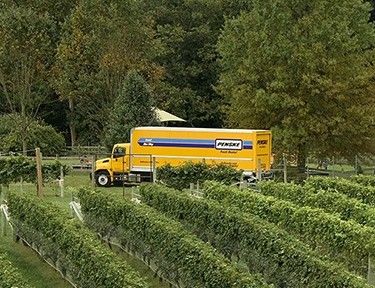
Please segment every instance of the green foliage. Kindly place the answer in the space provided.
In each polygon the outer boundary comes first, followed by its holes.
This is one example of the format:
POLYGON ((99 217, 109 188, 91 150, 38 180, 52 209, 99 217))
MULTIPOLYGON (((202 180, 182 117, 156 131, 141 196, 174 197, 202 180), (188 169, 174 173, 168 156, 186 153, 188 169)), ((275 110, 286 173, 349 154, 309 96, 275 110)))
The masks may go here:
POLYGON ((15 113, 19 113, 24 117, 26 116, 33 117, 36 113, 43 102, 47 100, 48 92, 49 88, 47 84, 52 61, 53 61, 54 49, 52 41, 56 28, 48 13, 40 14, 29 8, 9 4, 1 10, 0 15, 0 90, 4 95, 5 100, 4 103, 10 112, 15 113))
POLYGON ((337 214, 342 220, 349 220, 351 219, 361 224, 375 228, 375 209, 371 206, 367 205, 356 199, 351 198, 343 194, 336 192, 336 190, 321 190, 309 189, 307 184, 305 187, 293 184, 279 183, 271 181, 267 181, 259 183, 259 192, 265 195, 271 196, 295 203, 300 206, 307 206, 315 208, 320 208, 329 213, 337 214))
POLYGON ((82 144, 92 143, 99 144, 106 125, 116 97, 121 90, 125 77, 130 70, 136 70, 147 76, 148 82, 152 82, 159 78, 161 73, 160 67, 151 61, 160 51, 160 45, 154 36, 155 32, 152 28, 152 22, 141 8, 139 1, 119 1, 115 0, 108 2, 96 0, 82 0, 76 5, 71 14, 66 20, 63 28, 61 40, 58 46, 55 67, 56 72, 55 87, 62 100, 68 102, 69 108, 69 121, 72 138, 82 144))
POLYGON ((375 230, 369 227, 366 227, 352 221, 344 221, 335 215, 329 214, 320 209, 305 207, 300 207, 290 202, 282 200, 269 196, 265 196, 249 190, 243 191, 237 188, 230 187, 217 183, 205 183, 204 188, 205 197, 209 199, 216 200, 225 205, 229 205, 237 207, 242 211, 256 215, 268 221, 276 224, 280 227, 291 233, 320 253, 327 255, 346 265, 350 271, 355 271, 364 277, 367 272, 367 259, 369 252, 372 256, 375 251, 375 240, 374 236, 375 230))
POLYGON ((27 150, 28 142, 29 138, 38 137, 32 135, 31 128, 39 111, 40 106, 49 101, 51 90, 49 84, 50 75, 54 54, 54 50, 53 39, 56 35, 56 27, 54 22, 48 13, 39 14, 29 7, 16 5, 12 3, 7 3, 4 8, 0 10, 0 100, 5 107, 5 112, 20 115, 17 123, 13 123, 11 138, 17 136, 22 144, 18 149, 27 150))
POLYGON ((61 153, 65 146, 65 138, 51 126, 47 125, 43 122, 34 120, 30 118, 26 119, 19 115, 14 114, 0 115, 0 137, 2 140, 0 144, 0 151, 6 152, 13 151, 21 151, 23 142, 26 141, 27 150, 34 149, 38 146, 45 155, 55 155, 61 153), (25 131, 24 128, 23 130, 25 121, 28 123, 25 131))
POLYGON ((270 287, 257 277, 240 272, 227 260, 208 245, 186 232, 180 224, 167 218, 151 208, 141 204, 136 204, 124 199, 119 200, 102 193, 80 189, 79 196, 86 222, 104 235, 121 240, 123 246, 129 247, 133 251, 141 254, 144 258, 157 264, 158 268, 166 278, 189 287, 200 287, 223 288, 236 287, 240 288, 251 287, 270 287))
MULTIPOLYGON (((57 0, 53 1, 47 0, 32 0, 34 1, 26 0, 18 0, 16 3, 17 6, 27 7, 33 10, 39 14, 43 14, 48 13, 57 25, 62 25, 65 19, 69 14, 73 7, 77 4, 78 0, 57 0)), ((13 2, 12 0, 7 2, 13 2)))
POLYGON ((321 177, 311 177, 306 180, 305 187, 311 187, 317 190, 319 189, 328 190, 334 190, 339 193, 344 194, 350 197, 355 198, 367 204, 371 205, 375 205, 375 187, 367 186, 362 185, 343 178, 321 177))
POLYGON ((157 35, 163 46, 163 52, 154 60, 165 68, 163 80, 156 88, 156 99, 159 107, 183 118, 197 127, 222 127, 224 114, 220 108, 224 100, 214 89, 220 72, 217 60, 218 56, 216 45, 225 17, 238 14, 240 10, 250 9, 252 1, 246 1, 238 0, 234 1, 222 0, 217 1, 205 0, 196 0, 182 1, 165 0, 161 1, 144 1, 145 8, 154 18, 157 35))
POLYGON ((153 101, 150 90, 146 82, 140 74, 135 71, 130 71, 125 80, 122 88, 116 99, 113 109, 110 114, 108 123, 105 134, 106 145, 110 150, 114 144, 119 143, 130 142, 130 137, 131 129, 138 126, 149 126, 158 122, 153 111, 153 101))
POLYGON ((312 151, 321 156, 339 155, 350 158, 357 153, 375 153, 374 143, 375 135, 374 123, 375 107, 372 79, 375 71, 372 66, 375 57, 373 45, 375 38, 375 30, 373 24, 368 21, 371 8, 367 1, 338 0, 293 1, 277 0, 255 0, 251 11, 227 21, 218 45, 221 57, 222 71, 218 88, 227 99, 230 105, 227 109, 232 126, 241 127, 273 128, 276 152, 288 152, 298 156, 299 167, 304 167, 307 155, 312 151))
POLYGON ((222 164, 213 165, 209 165, 201 162, 197 163, 190 162, 186 162, 182 165, 174 167, 169 164, 163 166, 157 169, 157 174, 158 180, 160 180, 167 185, 176 189, 182 189, 189 188, 190 183, 197 183, 197 181, 202 183, 207 180, 213 180, 221 182, 229 185, 240 181, 242 171, 237 170, 230 166, 222 164))
POLYGON ((51 204, 46 202, 42 202, 37 198, 25 195, 10 194, 9 199, 9 207, 11 215, 11 219, 19 235, 43 250, 46 256, 63 266, 63 271, 68 271, 75 284, 81 287, 148 287, 142 278, 125 263, 123 259, 118 258, 115 254, 104 247, 94 234, 74 219, 71 219, 68 215, 51 204))
MULTIPOLYGON (((11 157, 7 158, 0 158, 0 184, 9 184, 13 182, 17 182, 21 181, 27 182, 36 183, 37 179, 36 166, 36 162, 32 160, 22 157, 11 157)), ((60 167, 63 166, 63 173, 66 175, 70 169, 67 166, 62 164, 58 161, 50 164, 43 164, 42 166, 43 180, 46 181, 57 179, 58 176, 60 176, 60 167)))
POLYGON ((349 273, 337 265, 330 262, 321 260, 318 254, 312 252, 307 246, 274 225, 250 214, 242 213, 237 209, 222 205, 217 202, 194 198, 180 192, 161 186, 150 185, 141 187, 142 200, 151 206, 181 221, 205 241, 210 243, 230 259, 234 257, 245 262, 251 271, 260 272, 264 275, 265 279, 279 287, 366 287, 365 281, 349 273))
POLYGON ((11 288, 18 287, 27 288, 31 287, 27 284, 25 282, 21 277, 21 276, 18 271, 7 258, 6 254, 0 253, 0 287, 5 288, 11 288))
POLYGON ((375 187, 375 174, 374 176, 370 175, 358 175, 351 177, 350 180, 359 184, 361 184, 367 186, 375 187))

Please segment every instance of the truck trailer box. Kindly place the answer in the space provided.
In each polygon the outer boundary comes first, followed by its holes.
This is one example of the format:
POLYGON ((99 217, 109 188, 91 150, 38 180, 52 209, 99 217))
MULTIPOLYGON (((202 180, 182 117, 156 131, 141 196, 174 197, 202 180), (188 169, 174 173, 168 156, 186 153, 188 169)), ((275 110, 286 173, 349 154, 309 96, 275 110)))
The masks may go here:
MULTIPOLYGON (((153 171, 158 167, 168 164, 173 166, 177 166, 189 161, 194 162, 204 162, 208 164, 224 164, 229 165, 238 170, 243 170, 245 174, 250 174, 260 170, 268 172, 271 168, 271 132, 267 130, 231 129, 193 128, 151 127, 138 127, 131 130, 131 143, 116 144, 113 149, 112 158, 97 161, 95 177, 98 179, 99 175, 107 174, 108 182, 127 179, 132 175, 139 175, 151 178, 153 171)), ((106 178, 104 182, 96 181, 101 186, 107 185, 106 178)))

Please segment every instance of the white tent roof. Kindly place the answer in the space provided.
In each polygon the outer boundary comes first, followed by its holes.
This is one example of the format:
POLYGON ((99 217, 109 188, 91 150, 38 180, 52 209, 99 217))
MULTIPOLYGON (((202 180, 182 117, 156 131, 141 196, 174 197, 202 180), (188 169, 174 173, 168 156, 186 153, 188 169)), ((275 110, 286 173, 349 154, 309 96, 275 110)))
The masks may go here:
POLYGON ((155 113, 158 120, 158 121, 163 122, 173 121, 180 122, 186 122, 186 120, 185 120, 167 112, 163 110, 159 109, 155 107, 154 110, 155 113))

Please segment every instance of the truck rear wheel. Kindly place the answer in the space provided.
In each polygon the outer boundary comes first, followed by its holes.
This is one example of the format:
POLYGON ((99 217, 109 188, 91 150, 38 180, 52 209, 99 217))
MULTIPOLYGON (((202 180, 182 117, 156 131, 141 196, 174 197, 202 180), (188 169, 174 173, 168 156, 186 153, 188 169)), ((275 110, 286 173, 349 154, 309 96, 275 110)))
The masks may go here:
POLYGON ((111 182, 110 176, 108 172, 104 171, 99 171, 98 173, 97 171, 95 178, 96 178, 96 182, 97 186, 102 187, 106 187, 110 186, 111 182))

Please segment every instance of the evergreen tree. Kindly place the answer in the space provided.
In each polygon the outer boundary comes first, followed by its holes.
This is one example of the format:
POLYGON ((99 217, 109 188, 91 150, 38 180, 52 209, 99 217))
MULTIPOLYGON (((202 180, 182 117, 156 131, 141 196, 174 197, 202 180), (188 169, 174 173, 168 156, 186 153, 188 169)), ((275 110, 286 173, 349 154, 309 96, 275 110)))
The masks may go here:
POLYGON ((109 122, 104 132, 105 134, 105 144, 109 149, 116 143, 120 143, 129 142, 131 129, 138 126, 144 126, 156 124, 157 120, 153 111, 153 99, 149 88, 143 77, 136 71, 132 70, 128 74, 124 82, 124 84, 116 99, 111 113, 109 117, 109 122))

